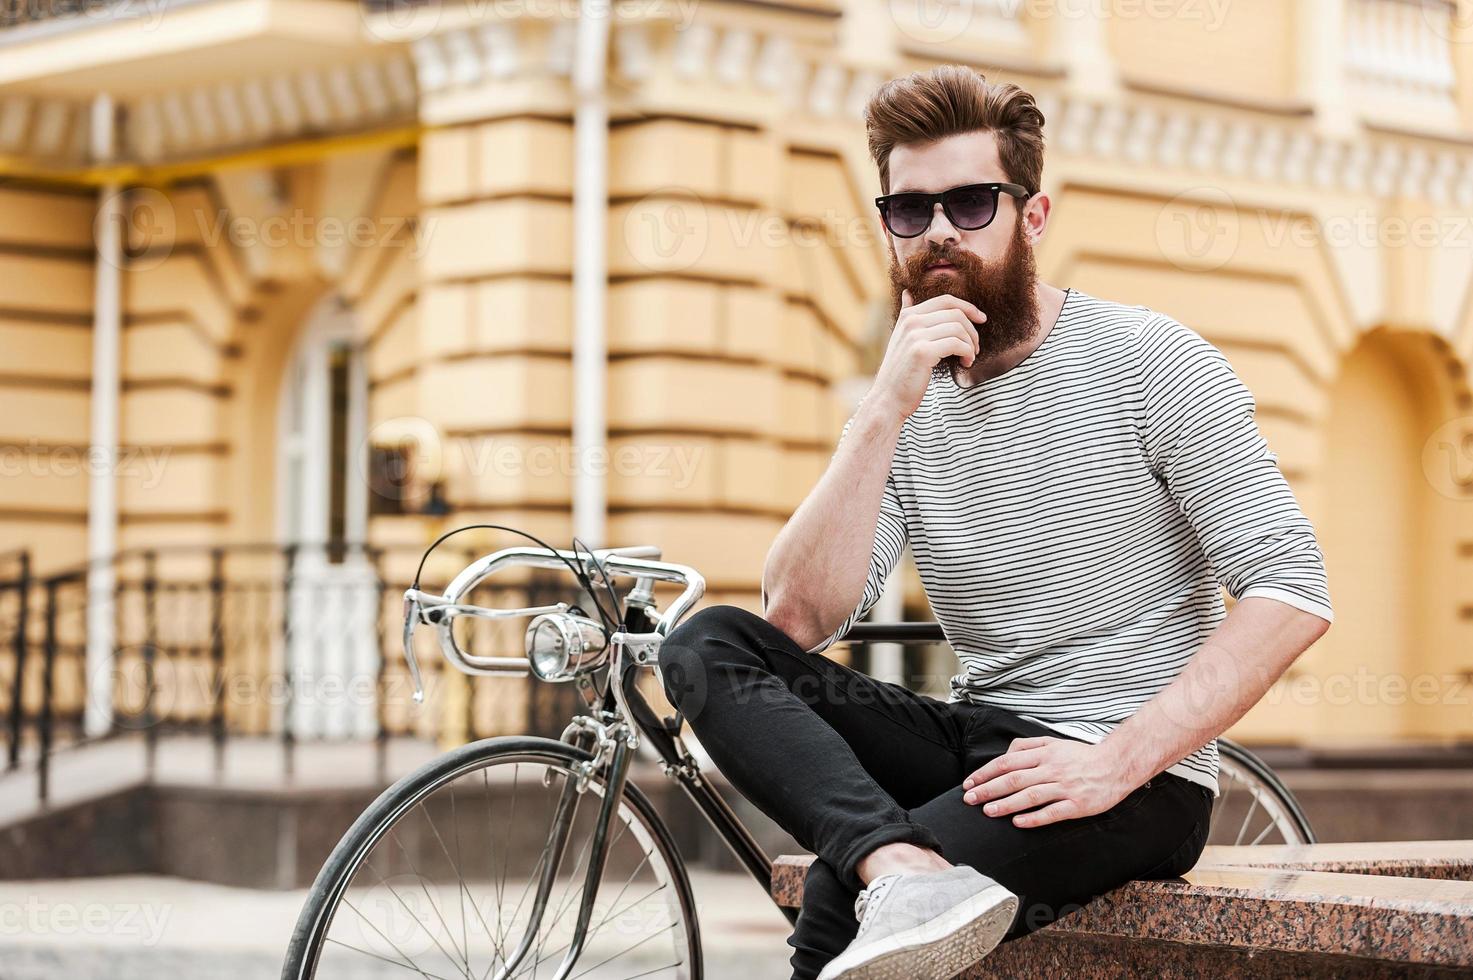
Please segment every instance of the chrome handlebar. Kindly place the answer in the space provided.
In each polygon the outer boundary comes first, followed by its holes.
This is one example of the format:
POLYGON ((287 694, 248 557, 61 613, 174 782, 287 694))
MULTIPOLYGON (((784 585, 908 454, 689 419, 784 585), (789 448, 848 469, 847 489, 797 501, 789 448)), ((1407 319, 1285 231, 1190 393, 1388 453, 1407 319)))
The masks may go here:
POLYGON ((591 552, 519 547, 507 548, 482 557, 465 567, 439 595, 412 588, 404 592, 403 648, 415 688, 414 701, 423 702, 423 685, 413 645, 413 630, 419 621, 436 627, 442 654, 456 668, 470 675, 525 676, 531 671, 527 657, 493 657, 472 655, 460 649, 453 634, 454 618, 461 616, 490 619, 516 618, 569 611, 569 603, 507 609, 499 609, 463 603, 462 598, 497 571, 511 566, 567 570, 568 561, 581 568, 596 588, 604 585, 604 571, 612 578, 636 578, 635 592, 648 594, 655 581, 684 584, 684 591, 661 616, 653 634, 616 634, 610 638, 611 645, 632 641, 654 649, 705 592, 705 578, 691 566, 658 561, 662 551, 655 545, 600 549, 591 552))

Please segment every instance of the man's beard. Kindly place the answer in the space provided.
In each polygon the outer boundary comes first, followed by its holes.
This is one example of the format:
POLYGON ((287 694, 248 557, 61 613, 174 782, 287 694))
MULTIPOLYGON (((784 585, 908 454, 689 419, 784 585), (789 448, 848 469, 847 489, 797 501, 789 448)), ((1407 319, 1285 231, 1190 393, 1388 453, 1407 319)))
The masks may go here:
MULTIPOLYGON (((1006 254, 1000 260, 988 261, 959 246, 932 243, 927 251, 912 256, 903 266, 892 253, 889 272, 892 288, 892 322, 899 318, 902 290, 908 289, 914 305, 946 293, 973 303, 988 317, 980 327, 974 323, 979 341, 978 360, 993 357, 1026 342, 1036 331, 1039 319, 1036 294, 1036 270, 1033 252, 1024 235, 1022 221, 1018 220, 1006 254), (943 260, 952 264, 954 272, 926 272, 927 265, 943 260)), ((936 367, 956 378, 961 368, 961 357, 949 354, 936 367)))

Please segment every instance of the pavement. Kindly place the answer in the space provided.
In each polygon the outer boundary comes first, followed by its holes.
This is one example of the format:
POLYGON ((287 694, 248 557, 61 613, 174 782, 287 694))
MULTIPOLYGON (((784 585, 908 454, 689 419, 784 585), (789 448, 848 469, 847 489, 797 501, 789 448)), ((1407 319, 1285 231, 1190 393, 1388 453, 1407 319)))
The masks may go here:
MULTIPOLYGON (((119 876, 102 878, 0 882, 0 980, 158 980, 163 977, 196 980, 277 980, 284 951, 306 891, 256 891, 159 876, 119 876)), ((787 976, 787 921, 754 881, 745 875, 691 871, 706 955, 706 977, 751 979, 787 976)), ((385 966, 384 977, 411 976, 402 966, 385 966)))

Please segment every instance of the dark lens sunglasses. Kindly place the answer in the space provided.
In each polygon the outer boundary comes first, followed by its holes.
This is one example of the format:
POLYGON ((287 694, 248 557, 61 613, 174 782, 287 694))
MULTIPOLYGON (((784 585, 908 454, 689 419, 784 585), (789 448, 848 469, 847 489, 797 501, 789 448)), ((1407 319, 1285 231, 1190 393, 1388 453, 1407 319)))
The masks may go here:
POLYGON ((997 214, 999 194, 1006 193, 1020 200, 1026 200, 1030 195, 1026 188, 1016 183, 994 182, 960 186, 935 194, 908 192, 876 197, 875 202, 887 230, 896 237, 913 238, 925 233, 932 223, 935 204, 939 202, 947 218, 955 228, 967 231, 979 230, 992 222, 997 214))

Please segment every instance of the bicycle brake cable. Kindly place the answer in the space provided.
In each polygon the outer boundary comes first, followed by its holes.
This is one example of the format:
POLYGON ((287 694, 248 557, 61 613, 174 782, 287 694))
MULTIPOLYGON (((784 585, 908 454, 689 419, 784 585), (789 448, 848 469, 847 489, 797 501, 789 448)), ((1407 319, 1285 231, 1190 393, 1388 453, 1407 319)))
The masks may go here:
POLYGON ((547 543, 534 535, 516 528, 495 524, 474 524, 463 526, 442 534, 423 553, 412 584, 413 589, 418 590, 424 566, 430 554, 443 542, 454 535, 468 530, 483 529, 506 531, 523 537, 546 549, 565 564, 579 583, 589 594, 604 628, 612 632, 614 622, 604 608, 592 583, 584 572, 547 543))
POLYGON ((621 631, 627 629, 626 612, 622 606, 617 592, 614 588, 611 578, 601 559, 575 535, 572 539, 573 550, 577 552, 581 549, 589 554, 594 566, 598 570, 609 593, 615 612, 617 625, 621 631))

